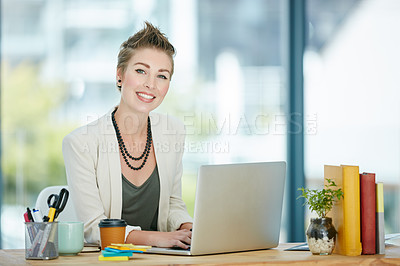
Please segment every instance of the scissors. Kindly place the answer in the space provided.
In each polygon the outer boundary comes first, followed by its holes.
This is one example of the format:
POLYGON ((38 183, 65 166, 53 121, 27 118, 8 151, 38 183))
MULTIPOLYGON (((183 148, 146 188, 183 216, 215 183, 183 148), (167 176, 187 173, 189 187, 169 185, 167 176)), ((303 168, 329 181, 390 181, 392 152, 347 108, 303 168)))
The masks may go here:
POLYGON ((69 195, 69 191, 67 189, 63 188, 60 192, 59 194, 52 194, 48 197, 47 202, 49 207, 49 211, 48 216, 45 216, 44 219, 46 221, 53 222, 64 209, 68 200, 69 195))

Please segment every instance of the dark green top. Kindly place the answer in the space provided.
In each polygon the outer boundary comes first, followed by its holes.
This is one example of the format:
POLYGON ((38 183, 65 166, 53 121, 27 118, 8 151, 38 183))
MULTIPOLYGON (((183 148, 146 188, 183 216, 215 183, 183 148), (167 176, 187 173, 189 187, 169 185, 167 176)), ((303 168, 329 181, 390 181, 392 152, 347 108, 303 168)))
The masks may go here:
POLYGON ((140 226, 142 230, 151 231, 157 231, 158 210, 160 194, 160 186, 158 169, 157 165, 151 175, 141 186, 137 187, 129 181, 122 174, 122 190, 123 194, 122 203, 122 218, 126 221, 128 225, 140 226))

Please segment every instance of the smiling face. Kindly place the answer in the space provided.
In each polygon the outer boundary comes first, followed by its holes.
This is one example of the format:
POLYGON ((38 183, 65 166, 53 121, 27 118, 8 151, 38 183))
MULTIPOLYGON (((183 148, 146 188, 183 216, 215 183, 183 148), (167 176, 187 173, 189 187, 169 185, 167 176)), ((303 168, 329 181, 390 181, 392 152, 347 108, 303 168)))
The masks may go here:
POLYGON ((122 81, 118 83, 121 85, 121 97, 120 108, 128 110, 135 113, 142 113, 147 114, 159 106, 162 102, 165 96, 168 91, 171 77, 172 67, 171 57, 161 50, 153 48, 141 48, 136 50, 135 50, 127 65, 125 72, 123 74, 121 69, 117 69, 117 79, 122 81))

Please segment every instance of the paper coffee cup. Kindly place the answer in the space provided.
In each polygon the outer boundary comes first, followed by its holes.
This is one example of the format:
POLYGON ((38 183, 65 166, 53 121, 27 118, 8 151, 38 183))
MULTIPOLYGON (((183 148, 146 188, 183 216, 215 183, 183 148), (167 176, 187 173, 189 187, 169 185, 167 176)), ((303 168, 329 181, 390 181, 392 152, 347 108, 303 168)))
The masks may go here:
POLYGON ((100 231, 101 245, 101 249, 103 250, 112 243, 125 243, 125 229, 127 224, 126 223, 123 219, 104 219, 100 221, 99 225, 100 231))

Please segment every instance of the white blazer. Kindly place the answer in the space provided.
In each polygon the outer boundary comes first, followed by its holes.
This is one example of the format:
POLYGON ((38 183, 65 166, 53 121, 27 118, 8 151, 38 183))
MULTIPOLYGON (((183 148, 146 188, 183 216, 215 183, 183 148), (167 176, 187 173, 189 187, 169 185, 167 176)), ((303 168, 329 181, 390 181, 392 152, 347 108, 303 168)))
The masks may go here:
MULTIPOLYGON (((120 220, 122 211, 122 188, 121 165, 119 153, 119 148, 114 128, 112 124, 111 115, 114 108, 97 120, 73 131, 64 138, 62 147, 70 195, 77 211, 78 218, 84 222, 85 239, 89 243, 100 243, 100 235, 98 224, 101 219, 111 218, 120 220)), ((184 150, 185 132, 183 124, 172 117, 155 113, 150 113, 154 149, 160 178, 160 192, 158 222, 158 231, 173 231, 178 229, 182 223, 192 222, 181 196, 182 158, 184 150)))

